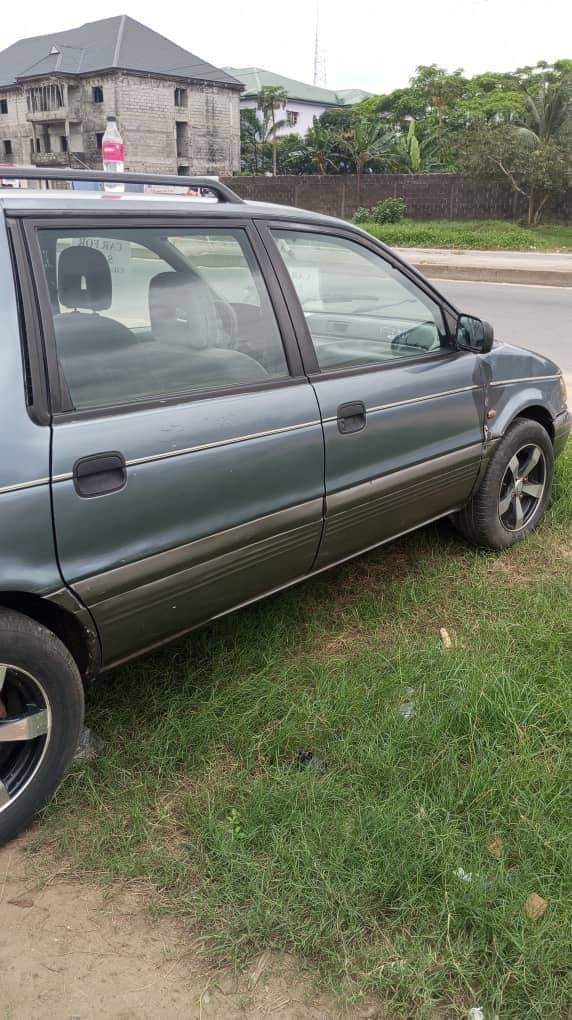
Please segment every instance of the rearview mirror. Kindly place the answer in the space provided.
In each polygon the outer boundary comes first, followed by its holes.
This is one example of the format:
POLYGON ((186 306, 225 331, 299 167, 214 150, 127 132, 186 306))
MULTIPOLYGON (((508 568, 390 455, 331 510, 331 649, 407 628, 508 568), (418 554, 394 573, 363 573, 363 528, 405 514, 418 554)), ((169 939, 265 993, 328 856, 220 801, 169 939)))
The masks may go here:
POLYGON ((457 320, 456 339, 457 345, 461 348, 477 353, 486 353, 490 351, 492 347, 494 339, 494 332, 491 324, 474 316, 461 314, 457 320))

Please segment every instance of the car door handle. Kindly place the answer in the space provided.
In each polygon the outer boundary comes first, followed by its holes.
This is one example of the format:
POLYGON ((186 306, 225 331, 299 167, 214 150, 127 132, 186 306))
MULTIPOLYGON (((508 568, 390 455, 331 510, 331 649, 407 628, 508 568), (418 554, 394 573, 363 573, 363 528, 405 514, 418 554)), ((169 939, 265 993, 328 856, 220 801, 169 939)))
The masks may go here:
POLYGON ((346 434, 360 431, 366 427, 366 409, 364 403, 360 401, 355 401, 339 405, 337 412, 337 419, 338 429, 341 434, 346 434))
POLYGON ((73 478, 75 490, 80 497, 85 498, 99 496, 118 491, 125 486, 127 479, 126 464, 125 459, 121 453, 110 451, 87 456, 76 461, 73 470, 73 478))

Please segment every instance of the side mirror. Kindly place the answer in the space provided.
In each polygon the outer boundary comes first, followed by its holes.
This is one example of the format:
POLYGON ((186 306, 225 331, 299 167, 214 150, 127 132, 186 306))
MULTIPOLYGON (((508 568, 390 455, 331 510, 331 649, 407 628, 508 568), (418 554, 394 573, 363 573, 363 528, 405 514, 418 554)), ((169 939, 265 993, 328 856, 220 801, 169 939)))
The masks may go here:
POLYGON ((491 324, 474 316, 461 314, 458 319, 456 333, 456 342, 459 347, 476 353, 487 353, 492 349, 494 338, 494 332, 491 324))

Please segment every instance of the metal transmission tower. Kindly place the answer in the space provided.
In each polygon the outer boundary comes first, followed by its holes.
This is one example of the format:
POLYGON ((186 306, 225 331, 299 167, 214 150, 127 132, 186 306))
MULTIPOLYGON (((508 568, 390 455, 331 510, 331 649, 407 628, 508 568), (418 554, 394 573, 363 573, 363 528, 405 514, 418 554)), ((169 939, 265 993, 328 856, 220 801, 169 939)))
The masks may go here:
POLYGON ((319 35, 320 19, 320 11, 319 0, 316 1, 316 13, 314 49, 313 85, 318 86, 326 87, 326 62, 325 55, 320 45, 319 35))

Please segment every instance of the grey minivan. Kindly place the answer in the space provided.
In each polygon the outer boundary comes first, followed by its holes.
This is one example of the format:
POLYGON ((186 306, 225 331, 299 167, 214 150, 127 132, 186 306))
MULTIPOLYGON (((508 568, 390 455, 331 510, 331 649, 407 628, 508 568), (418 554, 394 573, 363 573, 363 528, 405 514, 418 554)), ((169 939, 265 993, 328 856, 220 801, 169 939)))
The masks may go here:
MULTIPOLYGON (((123 175, 127 183, 207 188, 219 201, 203 203, 172 194, 15 190, 0 191, 0 435, 0 843, 14 835, 50 797, 75 752, 82 725, 84 685, 90 678, 232 611, 447 514, 473 542, 499 550, 528 535, 541 521, 550 495, 555 457, 563 447, 570 429, 563 378, 557 366, 545 357, 493 340, 491 326, 457 310, 426 280, 381 243, 347 223, 305 211, 243 201, 216 180, 123 175)), ((79 179, 81 172, 12 170, 3 176, 79 179)))

